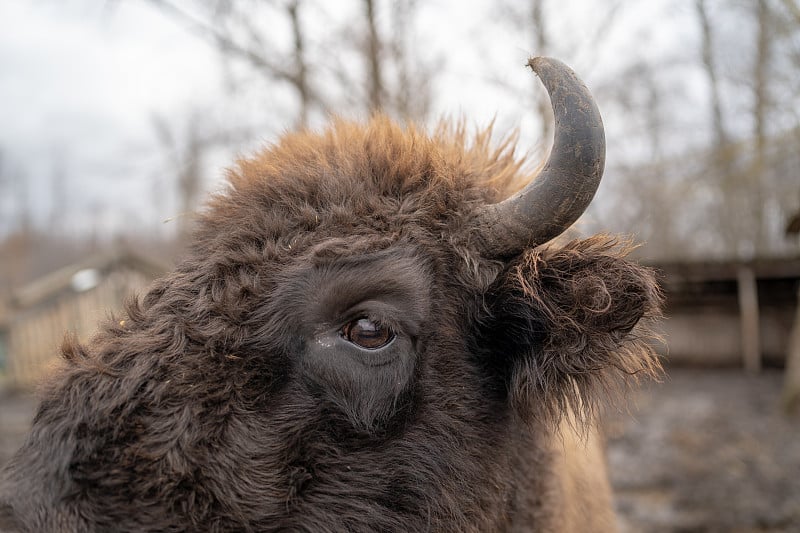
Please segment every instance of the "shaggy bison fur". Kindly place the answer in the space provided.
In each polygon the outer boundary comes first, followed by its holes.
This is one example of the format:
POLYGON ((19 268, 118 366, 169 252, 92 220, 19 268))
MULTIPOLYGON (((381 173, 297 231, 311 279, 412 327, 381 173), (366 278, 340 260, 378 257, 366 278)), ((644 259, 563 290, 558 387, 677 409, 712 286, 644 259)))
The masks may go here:
POLYGON ((613 527, 609 492, 593 413, 620 384, 659 369, 640 322, 658 314, 659 293, 651 272, 625 259, 626 246, 604 236, 530 249, 509 258, 484 258, 477 209, 500 200, 529 181, 531 175, 514 155, 514 139, 493 146, 489 129, 470 137, 461 126, 442 126, 430 134, 377 116, 363 126, 337 120, 326 131, 293 133, 230 170, 228 189, 214 197, 198 218, 197 229, 185 259, 83 345, 72 338, 63 344, 63 366, 48 382, 28 440, 3 471, 0 492, 0 529, 26 531, 602 531, 613 527))

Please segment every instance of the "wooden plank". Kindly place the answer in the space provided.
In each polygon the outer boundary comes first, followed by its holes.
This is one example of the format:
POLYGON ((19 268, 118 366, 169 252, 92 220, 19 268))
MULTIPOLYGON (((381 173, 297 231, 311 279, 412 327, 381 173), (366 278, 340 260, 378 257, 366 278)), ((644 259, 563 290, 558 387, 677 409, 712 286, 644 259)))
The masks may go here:
POLYGON ((741 327, 741 338, 743 365, 746 371, 754 373, 760 372, 761 368, 760 333, 760 327, 759 306, 755 274, 752 268, 743 265, 737 272, 738 293, 741 327))
POLYGON ((783 401, 785 410, 790 413, 795 413, 800 411, 800 290, 798 290, 797 297, 797 305, 787 354, 783 393, 783 401))

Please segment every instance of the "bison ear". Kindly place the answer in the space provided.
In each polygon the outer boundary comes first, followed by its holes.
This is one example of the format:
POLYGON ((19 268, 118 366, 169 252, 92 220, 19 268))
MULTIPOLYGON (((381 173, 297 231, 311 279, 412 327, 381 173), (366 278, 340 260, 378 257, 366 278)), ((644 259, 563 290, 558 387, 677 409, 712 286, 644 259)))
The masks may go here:
POLYGON ((661 296, 652 271, 624 259, 630 247, 608 237, 596 237, 572 242, 561 248, 527 250, 517 257, 495 281, 486 297, 489 315, 481 327, 481 343, 487 350, 488 368, 493 369, 505 380, 508 399, 515 410, 525 419, 555 423, 570 410, 581 419, 591 416, 600 400, 619 390, 626 378, 658 375, 660 365, 651 347, 652 335, 648 334, 647 322, 659 315, 661 296))

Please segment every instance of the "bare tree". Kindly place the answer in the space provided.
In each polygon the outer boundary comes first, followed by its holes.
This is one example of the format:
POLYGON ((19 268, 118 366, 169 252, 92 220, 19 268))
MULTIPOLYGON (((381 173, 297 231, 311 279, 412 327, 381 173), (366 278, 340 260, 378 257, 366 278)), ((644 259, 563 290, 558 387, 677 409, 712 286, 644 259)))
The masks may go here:
POLYGON ((800 25, 800 7, 795 0, 782 0, 783 5, 787 11, 793 18, 796 23, 800 25))
MULTIPOLYGON (((535 54, 540 55, 545 55, 549 53, 549 43, 544 6, 545 0, 531 0, 530 9, 530 19, 534 35, 533 42, 535 54)), ((540 118, 540 139, 545 142, 550 139, 551 133, 552 111, 547 95, 542 92, 539 86, 538 80, 534 80, 536 84, 536 110, 537 114, 540 118)))
POLYGON ((415 0, 400 0, 388 3, 375 0, 361 0, 361 11, 363 18, 363 31, 349 37, 350 30, 344 29, 349 34, 342 33, 341 44, 349 44, 356 56, 360 56, 365 66, 366 79, 361 80, 357 71, 353 73, 347 65, 339 65, 338 78, 343 84, 352 86, 356 91, 360 85, 365 87, 364 98, 366 111, 371 113, 381 111, 401 119, 424 120, 429 112, 432 99, 432 81, 439 66, 440 58, 421 57, 414 45, 414 21, 418 5, 415 0))
POLYGON ((306 42, 300 16, 300 0, 292 0, 285 6, 291 22, 293 41, 293 54, 294 76, 290 77, 290 82, 295 88, 299 96, 300 104, 300 117, 298 121, 299 125, 303 127, 308 125, 310 108, 313 102, 323 106, 321 99, 312 89, 308 77, 309 68, 306 56, 306 42))
MULTIPOLYGON (((636 178, 657 171, 656 179, 665 186, 649 190, 659 198, 646 217, 657 223, 653 226, 638 225, 656 233, 643 236, 651 243, 665 243, 668 247, 656 251, 659 255, 747 257, 776 253, 787 248, 780 235, 788 198, 796 198, 798 186, 787 183, 792 175, 796 183, 796 147, 800 132, 795 111, 798 77, 790 59, 797 48, 798 22, 791 14, 778 12, 787 2, 765 0, 746 4, 732 0, 712 4, 704 0, 695 0, 693 10, 698 26, 699 45, 696 59, 678 67, 678 71, 699 68, 707 80, 707 115, 701 114, 687 123, 687 127, 711 132, 708 144, 695 144, 679 155, 674 152, 662 159, 654 149, 648 162, 628 168, 628 173, 636 178), (751 33, 730 30, 729 18, 745 15, 750 23, 751 33), (672 221, 658 215, 659 208, 680 205, 681 215, 672 221), (784 101, 777 100, 775 94, 784 94, 784 101), (689 216, 695 223, 686 225, 689 216)), ((670 113, 657 117, 658 98, 652 97, 644 107, 629 107, 630 112, 640 114, 651 146, 674 146, 676 140, 670 132, 670 113)), ((650 75, 636 77, 635 85, 628 80, 626 94, 636 86, 647 86, 650 75)), ((643 186, 632 181, 631 185, 639 193, 648 194, 643 186)), ((654 97, 660 89, 650 87, 654 97)), ((675 129, 680 135, 685 127, 675 129)))
POLYGON ((368 93, 368 107, 371 112, 381 110, 384 106, 384 86, 381 66, 382 44, 377 26, 376 15, 376 8, 374 0, 363 0, 363 6, 367 29, 365 52, 368 76, 367 75, 368 93))
POLYGON ((443 59, 429 53, 423 58, 421 53, 412 44, 417 41, 414 31, 418 5, 416 0, 404 0, 391 3, 391 22, 392 32, 388 44, 385 48, 385 54, 391 58, 391 64, 395 72, 395 78, 392 87, 392 107, 396 115, 404 119, 423 121, 430 114, 433 97, 433 89, 436 73, 440 70, 443 59))
POLYGON ((63 149, 60 147, 55 147, 53 151, 50 181, 51 201, 48 232, 52 234, 58 233, 63 226, 70 203, 70 197, 68 183, 68 177, 67 164, 63 149))
POLYGON ((270 0, 259 2, 248 0, 218 0, 193 3, 195 15, 170 0, 148 0, 151 4, 215 46, 227 58, 247 65, 269 84, 279 83, 290 87, 299 103, 296 127, 309 126, 311 113, 333 110, 341 113, 349 108, 371 112, 381 110, 403 118, 423 118, 429 109, 431 100, 431 82, 435 69, 410 51, 413 43, 409 37, 417 3, 413 0, 402 0, 390 3, 373 0, 359 0, 361 19, 354 24, 352 20, 340 20, 326 12, 327 5, 311 0, 270 0), (334 41, 317 34, 311 35, 304 24, 305 12, 313 12, 315 19, 324 19, 330 30, 325 34, 338 36, 334 41), (291 44, 277 42, 270 34, 276 24, 284 24, 291 36, 291 44), (340 57, 354 55, 363 59, 364 70, 340 57), (346 95, 342 101, 335 98, 337 93, 346 95))
POLYGON ((771 14, 766 0, 758 0, 755 7, 757 24, 756 41, 756 54, 753 67, 753 135, 755 146, 755 151, 750 172, 751 180, 753 215, 755 226, 753 233, 755 241, 754 250, 756 254, 764 254, 769 243, 769 236, 765 231, 765 196, 762 183, 765 178, 767 139, 766 125, 770 105, 769 100, 769 76, 771 60, 771 35, 773 28, 771 21, 771 14))
POLYGON ((153 116, 152 123, 157 136, 166 153, 168 174, 174 177, 179 206, 177 219, 179 238, 186 237, 191 221, 189 214, 195 210, 203 190, 204 181, 205 157, 210 150, 228 142, 230 138, 228 134, 203 125, 199 114, 195 112, 188 116, 180 129, 172 126, 167 118, 157 115, 153 116))
POLYGON ((276 82, 288 85, 296 95, 299 105, 297 125, 304 128, 308 123, 309 114, 313 108, 327 109, 323 96, 314 87, 308 74, 312 70, 307 55, 307 43, 302 21, 302 0, 290 0, 284 3, 274 2, 253 3, 244 1, 218 0, 211 2, 198 2, 209 20, 192 15, 169 0, 148 0, 157 8, 215 46, 225 57, 243 61, 268 82, 276 82), (283 52, 277 44, 267 40, 263 28, 258 26, 256 12, 260 12, 264 5, 273 8, 290 26, 292 37, 292 48, 290 53, 283 52))
POLYGON ((738 249, 738 243, 742 236, 737 224, 731 224, 730 210, 739 211, 741 208, 737 200, 735 208, 731 203, 742 196, 737 192, 741 189, 739 172, 733 161, 738 151, 736 146, 730 142, 730 137, 725 126, 721 86, 718 66, 714 52, 715 36, 710 14, 705 0, 696 0, 695 9, 700 29, 701 42, 700 47, 701 66, 708 80, 708 92, 711 111, 710 122, 714 140, 702 174, 713 178, 716 182, 715 202, 712 217, 726 248, 733 250, 738 249))
POLYGON ((712 123, 717 147, 723 150, 728 144, 728 137, 723 118, 723 110, 718 71, 713 51, 714 39, 705 0, 696 0, 695 5, 701 32, 701 63, 708 78, 712 115, 712 123))

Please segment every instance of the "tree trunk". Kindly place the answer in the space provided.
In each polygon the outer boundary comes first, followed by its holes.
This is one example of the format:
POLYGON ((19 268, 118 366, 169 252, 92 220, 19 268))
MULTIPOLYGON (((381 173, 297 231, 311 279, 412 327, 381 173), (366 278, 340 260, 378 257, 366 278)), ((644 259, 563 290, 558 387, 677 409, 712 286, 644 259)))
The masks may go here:
MULTIPOLYGON (((548 52, 548 40, 545 16, 543 12, 544 6, 544 0, 532 0, 531 7, 531 20, 534 30, 534 53, 537 55, 546 55, 548 52)), ((538 80, 533 80, 536 84, 537 98, 536 105, 537 113, 541 121, 540 138, 544 146, 550 141, 551 133, 552 111, 548 97, 542 91, 538 80)))
POLYGON ((308 125, 309 113, 309 109, 311 105, 311 92, 308 81, 306 60, 305 55, 305 40, 298 12, 299 10, 299 0, 294 0, 288 4, 287 9, 291 22, 293 36, 294 52, 294 66, 295 72, 293 84, 298 94, 300 102, 300 107, 298 119, 298 126, 305 127, 308 125))
POLYGON ((763 183, 765 179, 767 136, 766 126, 769 104, 769 74, 771 41, 770 36, 771 29, 769 8, 766 0, 758 0, 757 7, 757 21, 758 25, 757 42, 757 54, 755 60, 753 76, 754 81, 753 134, 755 145, 755 153, 750 174, 752 195, 751 200, 755 226, 752 234, 755 242, 753 248, 757 255, 769 249, 769 236, 766 231, 765 216, 765 205, 766 200, 763 183))
POLYGON ((369 109, 372 113, 383 108, 383 94, 384 92, 380 58, 381 52, 381 44, 376 19, 375 5, 373 0, 365 0, 366 15, 368 28, 367 43, 366 43, 368 70, 368 89, 369 109))

